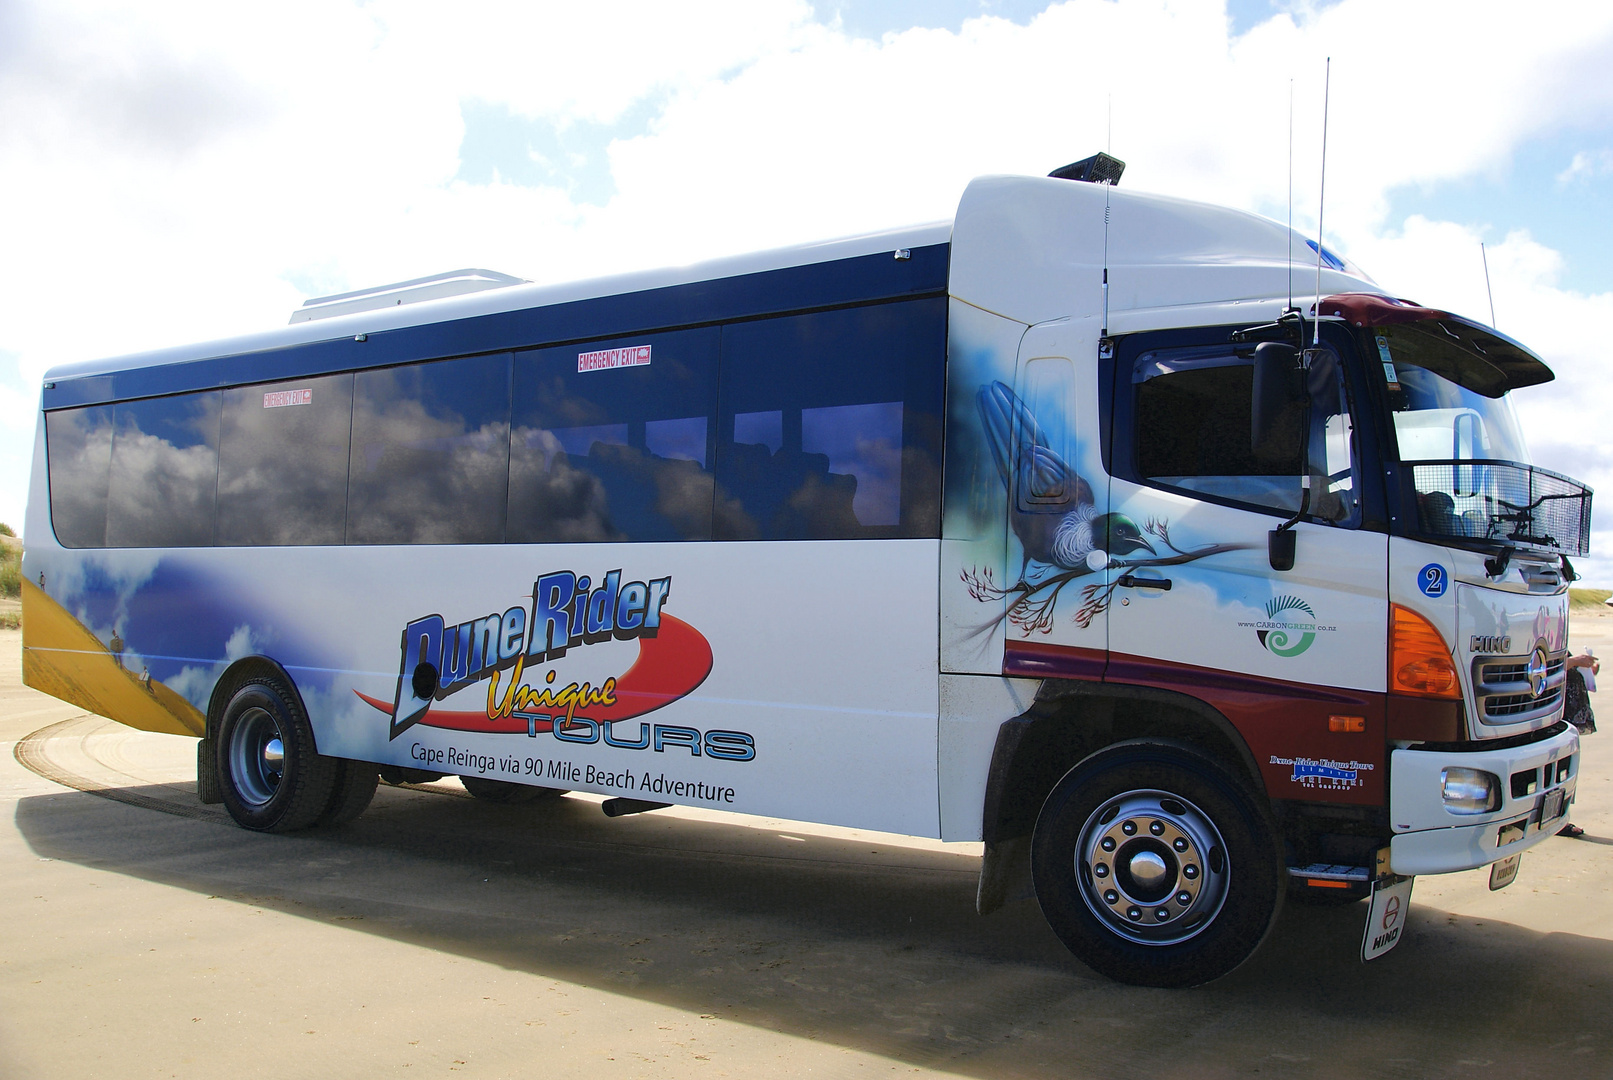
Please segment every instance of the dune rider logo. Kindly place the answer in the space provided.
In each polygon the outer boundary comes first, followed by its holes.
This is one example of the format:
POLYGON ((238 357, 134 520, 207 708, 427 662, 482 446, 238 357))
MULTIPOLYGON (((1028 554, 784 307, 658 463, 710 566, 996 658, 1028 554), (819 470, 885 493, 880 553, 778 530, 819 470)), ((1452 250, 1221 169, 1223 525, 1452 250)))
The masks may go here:
POLYGON ((687 696, 707 678, 714 662, 710 644, 696 628, 664 611, 672 591, 672 577, 624 582, 619 568, 594 581, 567 569, 542 575, 533 583, 530 603, 451 624, 435 613, 412 619, 402 631, 399 679, 393 702, 357 695, 391 717, 389 740, 415 725, 467 731, 536 735, 543 732, 568 743, 603 743, 616 748, 663 751, 674 746, 716 758, 751 760, 755 742, 750 734, 644 722, 620 726, 687 696), (562 680, 554 665, 571 650, 613 640, 639 642, 638 657, 625 672, 596 684, 562 680), (487 683, 486 709, 476 712, 443 710, 435 706, 451 695, 483 681, 487 683))
POLYGON ((1315 610, 1297 595, 1275 597, 1266 604, 1264 621, 1240 622, 1238 626, 1254 628, 1260 644, 1274 655, 1287 658, 1299 656, 1308 650, 1315 641, 1318 633, 1335 631, 1337 627, 1317 625, 1315 610))

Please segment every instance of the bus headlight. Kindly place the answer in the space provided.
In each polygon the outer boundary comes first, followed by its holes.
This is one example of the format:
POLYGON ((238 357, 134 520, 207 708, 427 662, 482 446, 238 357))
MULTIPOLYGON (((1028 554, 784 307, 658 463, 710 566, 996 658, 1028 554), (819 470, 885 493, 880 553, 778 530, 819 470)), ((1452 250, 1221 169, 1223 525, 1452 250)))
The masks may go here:
POLYGON ((1448 767, 1441 770, 1442 796, 1446 809, 1453 813, 1466 815, 1487 813, 1499 809, 1501 804, 1500 779, 1492 773, 1465 767, 1448 767))

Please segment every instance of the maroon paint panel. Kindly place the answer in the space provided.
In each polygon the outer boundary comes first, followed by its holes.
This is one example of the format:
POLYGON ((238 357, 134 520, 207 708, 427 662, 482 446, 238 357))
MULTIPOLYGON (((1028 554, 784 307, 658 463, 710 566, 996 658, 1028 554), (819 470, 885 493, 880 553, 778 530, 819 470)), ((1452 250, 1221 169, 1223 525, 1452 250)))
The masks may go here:
POLYGON ((1315 686, 1122 654, 1105 657, 1104 651, 1013 640, 1005 642, 1004 675, 1037 678, 1068 678, 1171 690, 1198 699, 1223 714, 1241 734, 1256 759, 1270 798, 1370 805, 1386 804, 1386 694, 1315 686), (1362 732, 1340 732, 1329 729, 1331 717, 1363 719, 1362 732))
POLYGON ((1388 696, 1387 737, 1394 740, 1425 742, 1456 742, 1464 736, 1461 701, 1456 700, 1433 699, 1394 694, 1388 696))
POLYGON ((1005 676, 1033 678, 1064 678, 1091 681, 1101 681, 1107 664, 1107 651, 1020 640, 1007 640, 1004 649, 1003 672, 1005 676))
POLYGON ((1115 653, 1110 659, 1104 681, 1173 690, 1197 698, 1221 712, 1243 736, 1255 758, 1271 798, 1383 806, 1386 801, 1386 694, 1303 684, 1115 653), (1361 732, 1331 732, 1330 717, 1356 717, 1366 721, 1361 732))

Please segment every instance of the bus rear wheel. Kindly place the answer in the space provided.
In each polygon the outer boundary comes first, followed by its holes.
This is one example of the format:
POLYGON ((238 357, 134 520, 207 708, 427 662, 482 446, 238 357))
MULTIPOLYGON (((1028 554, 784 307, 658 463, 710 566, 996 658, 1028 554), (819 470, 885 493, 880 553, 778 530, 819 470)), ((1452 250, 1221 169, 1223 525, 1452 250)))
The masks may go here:
POLYGON ((379 782, 378 768, 374 764, 355 760, 338 759, 337 777, 333 785, 330 802, 317 823, 324 826, 342 825, 356 819, 366 810, 374 798, 379 782))
POLYGON ((332 809, 343 762, 316 752, 312 729, 293 689, 276 677, 264 675, 253 678, 235 691, 223 713, 217 735, 220 796, 231 817, 244 828, 267 832, 288 832, 313 826, 332 809))
POLYGON ((555 798, 565 794, 565 790, 527 785, 478 777, 461 776, 460 780, 466 791, 479 801, 507 805, 517 805, 555 798))
POLYGON ((1079 763, 1054 787, 1039 815, 1032 840, 1032 870, 1038 901, 1051 927, 1076 957, 1100 973, 1123 983, 1158 987, 1185 987, 1205 983, 1232 971, 1256 950, 1273 924, 1282 901, 1286 875, 1274 829, 1250 788, 1204 756, 1173 745, 1139 742, 1113 746, 1079 763))

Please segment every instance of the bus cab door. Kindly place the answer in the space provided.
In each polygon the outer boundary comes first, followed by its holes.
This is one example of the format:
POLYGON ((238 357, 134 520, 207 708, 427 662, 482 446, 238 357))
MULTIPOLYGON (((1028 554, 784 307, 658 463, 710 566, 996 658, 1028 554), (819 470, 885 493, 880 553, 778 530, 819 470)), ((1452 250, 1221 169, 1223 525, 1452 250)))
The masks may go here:
POLYGON ((1360 528, 1358 441, 1341 387, 1334 403, 1319 400, 1313 407, 1307 454, 1313 479, 1308 519, 1294 526, 1296 549, 1291 568, 1274 567, 1267 536, 1293 514, 1300 499, 1300 450, 1295 436, 1292 469, 1254 460, 1250 446, 1252 365, 1227 345, 1160 348, 1122 341, 1115 357, 1111 509, 1106 531, 1110 578, 1098 601, 1108 610, 1110 655, 1106 681, 1174 691, 1209 704, 1235 727, 1255 758, 1270 797, 1378 804, 1384 791, 1387 536, 1360 528))
POLYGON ((1007 551, 1003 674, 1101 680, 1107 657, 1107 615, 1103 604, 1092 602, 1109 587, 1100 539, 1110 489, 1102 461, 1098 404, 1098 328, 1094 319, 1071 319, 1030 327, 1021 342, 1012 388, 997 384, 983 394, 981 408, 1007 443, 1007 551))

